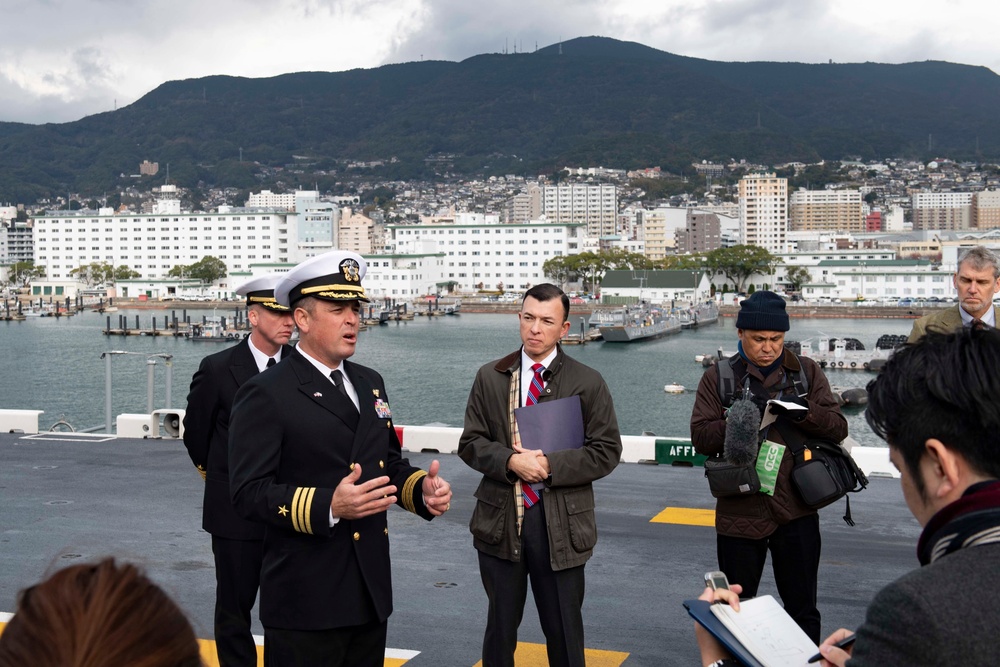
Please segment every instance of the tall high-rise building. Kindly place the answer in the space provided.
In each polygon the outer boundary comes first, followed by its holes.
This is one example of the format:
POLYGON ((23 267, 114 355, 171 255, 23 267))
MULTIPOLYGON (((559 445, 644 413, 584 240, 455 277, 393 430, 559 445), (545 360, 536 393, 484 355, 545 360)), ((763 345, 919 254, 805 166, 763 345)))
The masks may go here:
POLYGON ((586 224, 588 236, 597 237, 616 235, 617 207, 617 187, 609 184, 596 185, 580 184, 543 185, 537 192, 531 191, 532 197, 541 197, 541 210, 548 222, 560 224, 586 224))
POLYGON ((1000 228, 1000 191, 994 190, 992 191, 983 191, 976 193, 973 199, 972 218, 972 223, 975 228, 982 229, 989 229, 1000 228))
POLYGON ((973 193, 955 192, 929 192, 913 194, 911 207, 912 223, 913 230, 963 230, 971 228, 973 193))
POLYGON ((860 232, 865 230, 865 221, 862 210, 862 198, 859 190, 807 190, 801 189, 791 193, 789 201, 790 231, 823 231, 860 232))
POLYGON ((525 223, 539 218, 542 212, 541 187, 532 183, 525 192, 513 195, 505 204, 503 222, 508 223, 525 223))
POLYGON ((771 252, 784 252, 786 248, 786 234, 788 223, 788 182, 786 178, 777 178, 774 173, 758 173, 743 177, 739 183, 740 231, 743 243, 764 248, 771 252))
POLYGON ((678 253, 702 253, 721 248, 721 224, 718 214, 689 210, 687 214, 685 230, 680 230, 675 234, 676 242, 676 249, 678 253))

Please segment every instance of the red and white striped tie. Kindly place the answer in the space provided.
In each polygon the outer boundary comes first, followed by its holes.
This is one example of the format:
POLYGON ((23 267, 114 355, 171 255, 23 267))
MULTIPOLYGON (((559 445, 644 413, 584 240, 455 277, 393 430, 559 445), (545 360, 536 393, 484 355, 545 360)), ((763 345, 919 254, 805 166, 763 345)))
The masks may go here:
MULTIPOLYGON (((526 403, 529 406, 537 404, 543 388, 543 381, 542 374, 545 368, 542 364, 537 363, 532 365, 531 369, 534 373, 527 396, 526 403)), ((522 482, 522 492, 525 508, 529 508, 539 501, 539 497, 535 490, 527 483, 522 482)))

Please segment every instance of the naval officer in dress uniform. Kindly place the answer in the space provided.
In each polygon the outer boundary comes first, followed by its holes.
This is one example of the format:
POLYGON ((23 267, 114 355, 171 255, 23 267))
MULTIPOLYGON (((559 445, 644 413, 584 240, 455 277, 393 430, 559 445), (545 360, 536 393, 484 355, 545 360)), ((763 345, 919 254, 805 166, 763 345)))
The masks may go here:
POLYGON ((251 611, 257 596, 262 555, 263 525, 245 520, 236 514, 230 499, 228 456, 229 422, 234 396, 241 385, 292 352, 287 344, 295 328, 290 309, 277 303, 274 298, 274 288, 282 276, 271 274, 250 279, 235 290, 237 294, 246 298, 251 334, 238 344, 204 358, 192 380, 184 421, 184 442, 192 461, 206 480, 203 508, 203 528, 211 534, 217 582, 214 628, 220 667, 254 667, 257 662, 256 646, 251 632, 251 611))
POLYGON ((375 370, 350 362, 357 343, 361 304, 368 301, 361 283, 367 267, 363 258, 353 252, 334 251, 305 261, 292 269, 274 291, 278 302, 291 307, 301 340, 287 360, 244 385, 236 397, 230 429, 230 473, 234 506, 241 515, 266 526, 261 584, 260 617, 265 629, 264 659, 267 667, 314 666, 382 667, 388 619, 392 609, 387 509, 394 503, 429 520, 450 509, 451 488, 438 474, 439 462, 434 460, 427 471, 411 466, 401 453, 383 380, 375 370))

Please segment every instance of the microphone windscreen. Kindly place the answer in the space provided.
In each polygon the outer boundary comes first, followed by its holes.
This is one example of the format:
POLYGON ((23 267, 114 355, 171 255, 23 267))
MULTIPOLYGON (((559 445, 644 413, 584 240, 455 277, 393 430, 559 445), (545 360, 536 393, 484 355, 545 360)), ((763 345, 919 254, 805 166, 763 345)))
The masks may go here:
POLYGON ((758 436, 761 419, 760 413, 756 405, 749 399, 742 398, 734 401, 727 414, 726 431, 724 445, 724 457, 726 461, 734 465, 746 465, 751 464, 755 461, 758 451, 758 436))

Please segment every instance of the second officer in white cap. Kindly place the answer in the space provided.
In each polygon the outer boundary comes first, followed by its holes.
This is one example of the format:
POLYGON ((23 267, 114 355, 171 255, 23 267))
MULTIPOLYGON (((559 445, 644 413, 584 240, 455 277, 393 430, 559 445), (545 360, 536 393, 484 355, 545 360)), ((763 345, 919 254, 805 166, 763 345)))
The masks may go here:
POLYGON ((239 514, 266 525, 259 614, 265 630, 265 664, 269 667, 322 665, 383 666, 387 621, 392 609, 387 509, 394 503, 429 520, 450 509, 451 486, 438 476, 439 462, 434 460, 427 471, 412 466, 402 456, 383 379, 375 370, 348 361, 357 347, 361 302, 368 302, 362 283, 367 265, 356 253, 335 251, 305 261, 291 270, 274 291, 277 301, 292 308, 300 342, 288 360, 243 386, 238 394, 230 425, 230 464, 233 501, 239 514))
POLYGON ((291 353, 292 348, 287 344, 295 329, 290 309, 277 303, 273 291, 282 276, 271 274, 251 279, 237 288, 236 293, 245 297, 251 333, 236 345, 204 358, 192 379, 184 421, 184 443, 193 462, 206 479, 203 508, 203 528, 211 534, 217 581, 214 627, 218 659, 221 667, 256 665, 256 648, 251 629, 251 612, 257 596, 262 555, 263 526, 240 517, 232 506, 229 489, 228 448, 230 415, 236 393, 241 385, 291 353))

